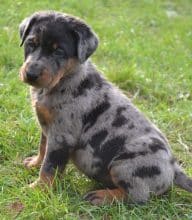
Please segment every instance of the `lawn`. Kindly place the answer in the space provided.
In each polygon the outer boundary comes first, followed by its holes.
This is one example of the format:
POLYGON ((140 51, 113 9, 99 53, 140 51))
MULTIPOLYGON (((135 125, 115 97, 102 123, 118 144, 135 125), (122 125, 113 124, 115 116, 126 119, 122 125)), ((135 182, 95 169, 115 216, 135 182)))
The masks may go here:
POLYGON ((39 139, 40 131, 30 104, 29 93, 29 88, 20 81, 18 75, 19 69, 23 61, 23 49, 19 47, 20 41, 18 33, 18 26, 21 20, 35 11, 49 9, 56 10, 76 15, 87 21, 94 29, 100 39, 100 46, 92 58, 94 62, 107 78, 122 89, 132 100, 166 135, 171 145, 173 151, 188 175, 192 176, 192 12, 192 0, 100 0, 96 1, 86 0, 59 0, 55 1, 45 0, 39 1, 27 0, 0 0, 0 121, 0 219, 63 219, 72 220, 81 219, 85 220, 92 219, 110 220, 141 219, 192 219, 192 194, 174 187, 165 195, 158 197, 153 197, 147 205, 138 206, 119 203, 98 207, 90 205, 82 199, 83 195, 91 189, 98 188, 98 184, 86 178, 71 164, 67 167, 65 177, 62 181, 57 181, 56 189, 43 192, 37 189, 31 190, 26 186, 38 177, 38 169, 26 170, 23 166, 22 161, 25 157, 36 153, 39 139))

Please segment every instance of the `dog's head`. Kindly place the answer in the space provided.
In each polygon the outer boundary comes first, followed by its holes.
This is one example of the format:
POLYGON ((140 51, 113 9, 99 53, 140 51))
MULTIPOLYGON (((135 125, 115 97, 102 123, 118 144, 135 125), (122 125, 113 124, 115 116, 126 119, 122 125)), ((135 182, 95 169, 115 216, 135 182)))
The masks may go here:
POLYGON ((97 37, 90 27, 78 18, 65 14, 54 12, 38 12, 23 20, 19 28, 21 40, 21 46, 24 45, 25 61, 20 70, 20 76, 23 81, 37 88, 47 88, 54 87, 58 83, 60 79, 69 74, 75 66, 84 63, 91 54, 96 50, 98 43, 97 37))

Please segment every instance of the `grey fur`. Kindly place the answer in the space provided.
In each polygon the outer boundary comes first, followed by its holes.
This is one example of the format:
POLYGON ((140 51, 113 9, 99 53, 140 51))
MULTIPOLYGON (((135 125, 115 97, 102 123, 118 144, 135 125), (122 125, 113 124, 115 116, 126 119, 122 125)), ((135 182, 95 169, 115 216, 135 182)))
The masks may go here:
MULTIPOLYGON (((35 86, 31 87, 31 91, 32 99, 35 100, 35 108, 39 104, 54 112, 54 120, 49 124, 44 124, 40 121, 41 128, 44 134, 47 138, 47 150, 43 164, 41 168, 44 172, 54 174, 55 172, 55 167, 51 161, 55 157, 59 160, 54 162, 62 172, 68 159, 72 159, 78 168, 88 176, 102 182, 108 186, 112 186, 124 188, 130 196, 132 202, 146 202, 149 198, 151 193, 158 195, 164 193, 174 183, 191 192, 192 188, 191 179, 187 178, 184 174, 178 174, 178 166, 176 162, 171 163, 172 158, 172 154, 167 140, 157 127, 150 122, 131 102, 121 91, 105 79, 88 58, 97 47, 98 41, 94 33, 85 23, 81 23, 73 17, 68 16, 69 27, 71 20, 77 23, 76 28, 82 25, 89 30, 89 35, 87 39, 79 30, 75 30, 80 37, 80 44, 76 45, 78 50, 78 61, 68 75, 61 78, 59 82, 52 88, 45 86, 41 88, 35 86), (55 156, 57 151, 63 153, 63 159, 55 156), (65 158, 66 154, 70 156, 65 158)), ((30 62, 34 62, 36 54, 35 51, 30 57, 30 62)), ((60 13, 54 13, 55 17, 59 16, 62 17, 60 13)), ((42 62, 45 62, 45 58, 42 58, 42 62)), ((40 12, 37 16, 41 16, 40 12)))

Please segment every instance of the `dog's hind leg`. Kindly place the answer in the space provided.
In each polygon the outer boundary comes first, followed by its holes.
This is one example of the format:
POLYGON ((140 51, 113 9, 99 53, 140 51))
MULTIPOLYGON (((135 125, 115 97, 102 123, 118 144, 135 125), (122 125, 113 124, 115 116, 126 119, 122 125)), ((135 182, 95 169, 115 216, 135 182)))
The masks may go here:
POLYGON ((111 177, 113 181, 114 184, 123 190, 127 193, 127 201, 130 203, 143 204, 147 202, 150 196, 150 192, 148 184, 142 179, 138 177, 134 177, 131 175, 130 174, 127 167, 122 164, 122 165, 112 167, 110 171, 111 177))
POLYGON ((142 204, 147 202, 150 194, 148 185, 144 181, 137 177, 134 178, 127 175, 128 173, 124 170, 128 168, 124 166, 119 166, 117 167, 113 167, 110 172, 111 178, 115 187, 117 187, 113 189, 109 189, 92 191, 88 193, 84 196, 84 199, 90 202, 91 204, 96 205, 110 204, 115 201, 121 201, 119 202, 126 201, 133 203, 142 204))

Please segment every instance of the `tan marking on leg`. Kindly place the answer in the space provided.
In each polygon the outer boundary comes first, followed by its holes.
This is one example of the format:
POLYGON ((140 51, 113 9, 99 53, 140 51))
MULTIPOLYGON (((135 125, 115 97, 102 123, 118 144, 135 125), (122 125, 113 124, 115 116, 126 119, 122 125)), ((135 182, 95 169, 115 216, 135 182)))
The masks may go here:
POLYGON ((27 70, 29 65, 31 61, 31 56, 29 56, 25 62, 23 64, 20 69, 19 74, 20 80, 24 82, 27 82, 26 75, 27 70))
POLYGON ((21 81, 26 82, 26 74, 29 63, 27 62, 25 62, 20 69, 19 73, 19 77, 21 81))
POLYGON ((51 175, 42 171, 40 171, 40 181, 49 186, 52 186, 53 184, 54 178, 55 177, 51 175))
POLYGON ((41 164, 44 158, 46 147, 46 138, 42 133, 41 137, 39 149, 38 155, 26 158, 23 163, 24 163, 25 167, 30 168, 35 167, 39 167, 41 164))
POLYGON ((115 201, 122 201, 126 199, 127 197, 127 195, 125 191, 119 188, 115 188, 117 189, 112 189, 100 190, 89 192, 84 198, 92 204, 95 205, 99 205, 110 204, 114 202, 115 201))

